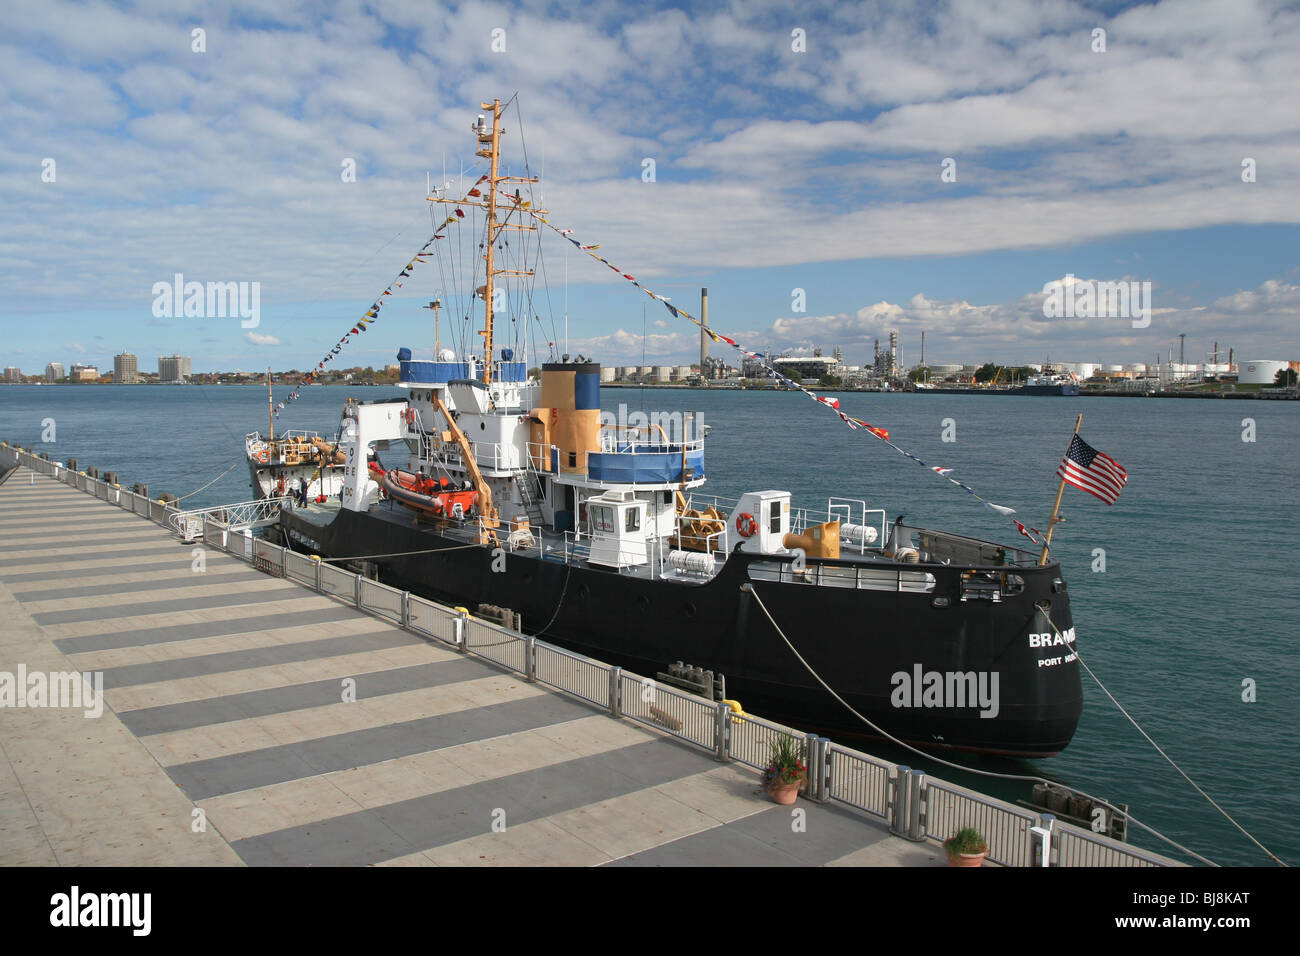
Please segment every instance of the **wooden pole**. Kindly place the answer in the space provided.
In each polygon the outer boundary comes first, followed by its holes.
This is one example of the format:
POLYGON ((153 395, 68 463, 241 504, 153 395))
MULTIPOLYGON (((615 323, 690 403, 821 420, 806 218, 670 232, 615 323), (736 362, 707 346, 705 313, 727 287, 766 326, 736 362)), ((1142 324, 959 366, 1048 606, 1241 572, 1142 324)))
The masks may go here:
MULTIPOLYGON (((1050 544, 1052 539, 1055 525, 1062 520, 1059 516, 1059 508, 1061 503, 1066 482, 1062 479, 1059 486, 1048 528, 1045 541, 1039 562, 1040 567, 1048 562, 1050 544)), ((1072 437, 1078 434, 1081 426, 1082 414, 1080 413, 1077 418, 1075 427, 1072 437)))

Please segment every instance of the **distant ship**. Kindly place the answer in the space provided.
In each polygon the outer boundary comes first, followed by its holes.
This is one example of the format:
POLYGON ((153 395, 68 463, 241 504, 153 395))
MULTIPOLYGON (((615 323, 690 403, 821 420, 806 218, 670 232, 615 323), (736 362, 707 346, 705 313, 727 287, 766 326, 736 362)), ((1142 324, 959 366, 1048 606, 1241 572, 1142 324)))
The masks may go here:
POLYGON ((1005 394, 1020 395, 1068 396, 1079 396, 1080 389, 1077 377, 1072 374, 1052 371, 1045 368, 1041 374, 1028 377, 1024 385, 1006 390, 1005 394))
POLYGON ((250 475, 250 483, 256 500, 288 496, 305 497, 309 500, 323 501, 339 494, 343 484, 344 457, 336 442, 327 442, 315 431, 289 430, 277 437, 275 433, 270 375, 268 370, 267 382, 269 431, 266 437, 255 431, 245 435, 245 456, 250 475))

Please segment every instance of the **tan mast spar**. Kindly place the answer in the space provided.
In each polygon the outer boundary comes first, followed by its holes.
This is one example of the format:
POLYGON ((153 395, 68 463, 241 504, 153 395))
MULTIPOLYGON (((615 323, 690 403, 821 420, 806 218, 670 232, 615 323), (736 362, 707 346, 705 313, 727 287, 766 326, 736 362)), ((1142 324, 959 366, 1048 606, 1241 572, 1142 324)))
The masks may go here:
MULTIPOLYGON (((498 173, 499 167, 500 115, 501 108, 499 98, 492 102, 492 130, 490 136, 490 146, 488 150, 479 150, 476 155, 490 159, 489 192, 487 211, 486 281, 484 294, 485 308, 484 329, 479 332, 484 338, 485 366, 483 376, 484 385, 490 384, 492 375, 493 333, 494 254, 498 173)), ((479 136, 480 144, 485 138, 481 131, 479 136)), ((488 108, 489 104, 483 103, 482 108, 488 108)))
MULTIPOLYGON (((1043 548, 1039 561, 1040 567, 1047 564, 1049 553, 1049 549, 1053 534, 1055 525, 1064 519, 1059 516, 1059 510, 1066 482, 1062 479, 1059 486, 1043 548)), ((1076 424, 1072 438, 1077 435, 1081 426, 1082 414, 1077 417, 1076 424)))

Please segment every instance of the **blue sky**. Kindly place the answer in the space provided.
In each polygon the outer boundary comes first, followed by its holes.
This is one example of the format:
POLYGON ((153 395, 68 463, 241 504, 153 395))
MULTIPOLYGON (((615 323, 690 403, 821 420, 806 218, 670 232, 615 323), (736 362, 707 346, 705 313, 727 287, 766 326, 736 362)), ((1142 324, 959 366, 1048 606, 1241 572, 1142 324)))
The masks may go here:
MULTIPOLYGON (((705 4, 595 3, 576 15, 557 4, 313 3, 71 3, 55 0, 0 8, 0 363, 36 372, 49 361, 109 364, 115 351, 133 350, 150 371, 158 354, 191 354, 196 369, 313 367, 432 232, 424 180, 477 176, 469 127, 482 99, 519 97, 507 116, 506 161, 522 172, 521 131, 551 219, 649 286, 694 312, 707 285, 713 324, 755 348, 841 348, 856 363, 895 327, 914 361, 924 329, 931 361, 1150 361, 1188 333, 1188 357, 1203 360, 1215 340, 1244 358, 1300 358, 1300 66, 1300 13, 1271 3, 705 4), (1152 282, 1155 312, 1146 330, 1116 318, 1047 319, 1041 312, 1044 284, 1065 277, 1152 282), (258 282, 261 319, 154 317, 152 285, 181 273, 190 281, 258 282), (955 160, 956 182, 940 181, 944 159, 955 160), (357 181, 344 183, 340 167, 354 159, 357 181), (1254 160, 1255 182, 1242 182, 1244 159, 1254 160), (805 290, 806 311, 795 311, 793 289, 805 290), (644 160, 655 160, 654 182, 643 181, 644 160)), ((695 329, 551 235, 542 244, 552 294, 529 310, 562 336, 564 259, 568 255, 570 348, 610 364, 683 362, 699 352, 695 329)), ((385 364, 403 344, 427 352, 433 339, 427 303, 450 275, 431 266, 417 269, 373 327, 338 358, 344 364, 385 364)))

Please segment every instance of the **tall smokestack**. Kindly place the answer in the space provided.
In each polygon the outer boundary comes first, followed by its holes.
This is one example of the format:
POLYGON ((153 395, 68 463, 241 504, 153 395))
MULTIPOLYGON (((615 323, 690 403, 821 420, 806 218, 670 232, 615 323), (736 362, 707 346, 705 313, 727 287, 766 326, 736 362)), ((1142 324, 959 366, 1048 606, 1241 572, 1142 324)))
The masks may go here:
POLYGON ((923 330, 921 334, 921 344, 920 365, 925 366, 925 331, 923 330))
POLYGON ((709 339, 704 329, 708 327, 708 293, 705 286, 701 291, 701 314, 700 357, 701 376, 707 377, 706 365, 709 353, 708 343, 709 339))

